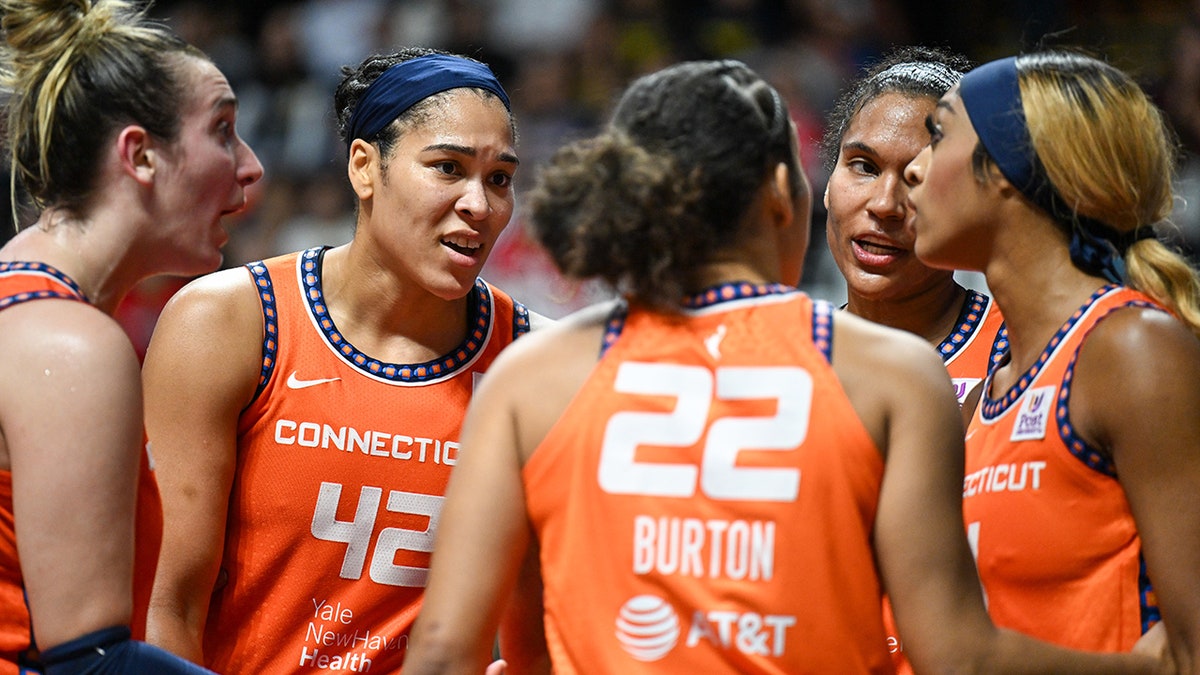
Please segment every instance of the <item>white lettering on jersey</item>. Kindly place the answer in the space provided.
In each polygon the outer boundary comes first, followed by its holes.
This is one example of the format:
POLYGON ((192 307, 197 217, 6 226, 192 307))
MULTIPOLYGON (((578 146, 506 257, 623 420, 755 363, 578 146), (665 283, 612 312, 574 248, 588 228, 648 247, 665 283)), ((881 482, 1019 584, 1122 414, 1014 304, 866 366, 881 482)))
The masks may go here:
POLYGON ((639 514, 634 520, 633 573, 639 575, 655 572, 659 574, 755 581, 772 579, 774 569, 776 524, 768 521, 724 520, 701 520, 696 518, 654 517, 639 514))
POLYGON ((281 446, 296 445, 302 447, 332 449, 347 452, 357 452, 369 456, 423 462, 431 461, 435 464, 456 465, 458 457, 459 443, 453 441, 396 434, 373 430, 359 430, 352 427, 280 419, 275 422, 274 441, 281 446))
POLYGON ((1015 492, 1040 489, 1042 471, 1047 467, 1045 460, 1028 462, 999 464, 985 467, 965 476, 964 481, 963 498, 971 497, 977 494, 1006 491, 1015 492))

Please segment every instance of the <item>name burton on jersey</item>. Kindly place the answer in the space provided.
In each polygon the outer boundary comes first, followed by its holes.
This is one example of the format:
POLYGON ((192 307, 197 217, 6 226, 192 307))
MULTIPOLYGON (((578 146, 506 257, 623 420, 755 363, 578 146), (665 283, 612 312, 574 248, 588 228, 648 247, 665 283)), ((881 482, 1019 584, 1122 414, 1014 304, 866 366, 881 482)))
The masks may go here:
POLYGON ((772 580, 775 560, 775 523, 768 521, 727 520, 669 517, 639 515, 634 519, 633 536, 633 572, 639 575, 655 572, 660 574, 698 577, 761 580, 772 580))
POLYGON ((423 462, 431 461, 436 464, 455 465, 458 459, 459 443, 455 441, 395 434, 374 430, 359 430, 352 427, 280 419, 275 422, 274 441, 281 446, 295 445, 300 447, 332 449, 350 453, 356 452, 369 456, 423 462))

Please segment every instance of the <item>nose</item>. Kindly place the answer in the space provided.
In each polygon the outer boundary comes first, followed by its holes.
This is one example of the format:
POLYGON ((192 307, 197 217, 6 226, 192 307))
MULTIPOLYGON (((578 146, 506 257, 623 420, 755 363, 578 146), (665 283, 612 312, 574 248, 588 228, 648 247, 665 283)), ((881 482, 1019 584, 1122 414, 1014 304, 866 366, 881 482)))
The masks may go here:
POLYGON ((488 198, 487 190, 482 181, 476 180, 463 181, 464 191, 455 204, 456 211, 465 218, 472 220, 481 220, 487 217, 491 211, 491 207, 488 198))
POLYGON ((873 193, 867 204, 868 211, 875 217, 882 220, 896 220, 905 218, 908 186, 905 180, 895 171, 883 173, 875 183, 873 193))
POLYGON ((239 137, 238 141, 239 145, 237 178, 240 185, 245 187, 256 182, 261 179, 264 173, 263 167, 255 152, 246 142, 239 137))
POLYGON ((927 164, 931 151, 931 146, 926 145, 909 163, 905 168, 904 173, 904 178, 907 184, 911 187, 921 184, 923 182, 927 164))

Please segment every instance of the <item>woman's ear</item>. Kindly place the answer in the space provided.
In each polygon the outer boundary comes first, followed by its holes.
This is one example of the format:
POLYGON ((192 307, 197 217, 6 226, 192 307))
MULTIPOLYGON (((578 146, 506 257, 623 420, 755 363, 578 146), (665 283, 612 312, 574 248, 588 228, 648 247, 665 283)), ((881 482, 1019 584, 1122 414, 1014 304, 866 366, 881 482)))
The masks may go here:
POLYGON ((993 186, 997 189, 1000 195, 1004 197, 1012 197, 1020 192, 1006 177, 995 162, 988 158, 984 165, 985 184, 993 186))
POLYGON ((775 216, 774 221, 775 225, 781 227, 787 227, 791 225, 795 217, 795 202, 792 190, 791 172, 785 163, 781 162, 776 165, 770 181, 771 185, 768 194, 768 212, 775 216))
POLYGON ((160 154, 154 146, 150 135, 142 126, 131 125, 124 128, 118 133, 116 143, 116 151, 119 159, 121 171, 130 176, 143 185, 149 185, 153 180, 160 154))
POLYGON ((351 142, 347 167, 348 177, 353 189, 360 201, 370 199, 373 195, 376 184, 381 179, 380 170, 380 155, 377 147, 361 139, 356 139, 351 142))

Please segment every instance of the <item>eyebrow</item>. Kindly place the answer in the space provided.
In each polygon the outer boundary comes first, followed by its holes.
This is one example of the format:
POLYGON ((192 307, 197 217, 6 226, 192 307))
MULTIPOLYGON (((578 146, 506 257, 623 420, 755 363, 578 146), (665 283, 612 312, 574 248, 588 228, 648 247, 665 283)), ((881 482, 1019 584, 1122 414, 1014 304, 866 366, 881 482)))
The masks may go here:
POLYGON ((941 100, 939 100, 936 105, 936 108, 944 110, 951 114, 956 114, 953 108, 949 102, 941 100))
POLYGON ((234 96, 223 96, 215 101, 212 106, 212 110, 217 113, 227 108, 232 108, 236 111, 239 107, 238 99, 234 96))
MULTIPOLYGON (((447 151, 474 157, 478 154, 476 149, 466 146, 449 143, 440 143, 427 146, 422 151, 447 151)), ((519 165, 519 159, 514 155, 510 153, 501 153, 498 157, 499 161, 519 165)))
POLYGON ((845 154, 847 150, 856 150, 863 153, 871 155, 877 155, 875 149, 871 146, 860 141, 854 141, 843 144, 842 149, 843 154, 845 154))

